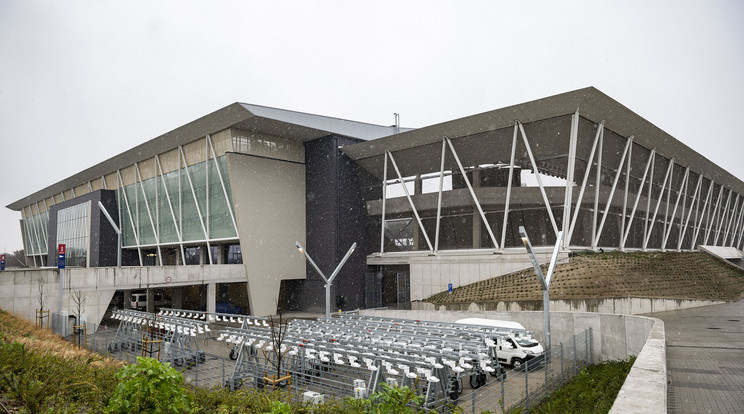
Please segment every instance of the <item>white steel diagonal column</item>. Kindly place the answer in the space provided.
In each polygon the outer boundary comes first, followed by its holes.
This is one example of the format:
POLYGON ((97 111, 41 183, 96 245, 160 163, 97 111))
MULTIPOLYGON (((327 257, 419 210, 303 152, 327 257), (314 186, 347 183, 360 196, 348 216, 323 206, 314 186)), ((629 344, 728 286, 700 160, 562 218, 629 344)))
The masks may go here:
MULTIPOLYGON (((139 258, 140 266, 144 266, 143 265, 140 246, 139 235, 136 228, 137 226, 134 225, 134 220, 131 213, 131 209, 125 189, 121 175, 120 170, 117 170, 117 176, 119 183, 120 192, 124 197, 124 201, 127 208, 127 213, 129 217, 137 249, 139 258)), ((136 195, 136 189, 135 192, 136 195)))
POLYGON ((552 210, 551 206, 546 194, 534 156, 532 152, 522 124, 518 123, 521 135, 530 159, 537 182, 540 190, 552 225, 554 230, 554 233, 557 238, 558 233, 558 229, 552 210))
POLYGON ((145 192, 140 172, 138 167, 138 163, 135 162, 134 164, 136 175, 136 179, 139 184, 147 212, 150 224, 153 231, 154 236, 157 249, 158 256, 158 260, 161 267, 163 264, 160 249, 160 244, 157 230, 154 223, 148 201, 146 192, 145 192))
POLYGON ((411 198, 409 193, 405 182, 403 179, 399 169, 391 152, 385 149, 387 155, 390 159, 398 177, 399 181, 403 188, 405 195, 407 199, 421 231, 424 236, 430 251, 433 254, 434 250, 427 233, 424 228, 422 222, 415 206, 411 198))
MULTIPOLYGON (((601 238, 602 233, 603 229, 609 210, 611 206, 615 191, 620 177, 622 173, 622 168, 634 138, 635 137, 631 135, 626 141, 626 145, 617 168, 617 170, 605 208, 599 227, 596 238, 595 243, 598 243, 601 238)), ((594 244, 591 248, 596 249, 598 245, 594 244)))
POLYGON ((441 161, 439 179, 438 195, 437 210, 436 225, 434 247, 434 253, 438 252, 439 237, 440 231, 441 214, 444 172, 445 163, 446 143, 445 139, 443 137, 442 142, 441 161))
POLYGON ((599 147, 598 152, 598 162, 596 172, 596 176, 593 214, 592 221, 592 240, 591 245, 594 250, 596 250, 597 240, 597 225, 599 206, 599 192, 601 187, 602 167, 603 138, 604 127, 600 131, 599 147))
POLYGON ((232 205, 229 198, 221 171, 219 167, 211 139, 210 135, 207 135, 207 138, 214 163, 214 167, 217 171, 221 186, 223 194, 227 203, 228 209, 236 236, 239 237, 238 229, 236 223, 233 210, 232 209, 232 205))
POLYGON ((695 190, 694 191, 692 200, 690 204, 686 219, 683 226, 681 230, 681 234, 678 241, 677 247, 677 251, 681 251, 683 240, 688 228, 691 216, 693 209, 693 204, 696 204, 696 212, 699 205, 699 198, 701 186, 703 175, 699 174, 695 190))
POLYGON ((663 194, 666 189, 668 179, 670 182, 670 174, 672 170, 674 163, 674 158, 669 160, 669 164, 667 169, 657 201, 652 218, 651 219, 647 234, 645 236, 643 245, 642 250, 646 252, 647 248, 648 242, 651 236, 658 212, 662 199, 663 194))
POLYGON ((196 196, 195 191, 191 177, 190 173, 189 173, 187 161, 184 154, 182 146, 179 146, 179 152, 181 156, 189 185, 194 202, 203 232, 207 246, 207 250, 209 263, 212 263, 211 249, 210 246, 208 236, 201 211, 199 207, 198 199, 196 196))
POLYGON ((742 225, 742 218, 744 215, 744 198, 739 209, 739 215, 733 230, 732 231, 731 247, 734 247, 738 245, 738 241, 737 236, 742 225))
POLYGON ((732 192, 729 188, 728 194, 725 205, 719 213, 718 222, 718 227, 715 233, 713 244, 714 246, 718 245, 718 240, 720 235, 723 230, 723 227, 728 213, 728 209, 730 202, 732 192))
MULTIPOLYGON (((156 155, 155 158, 161 180, 170 212, 175 231, 178 238, 179 246, 180 247, 182 260, 186 259, 185 258, 185 252, 181 232, 177 222, 172 203, 163 172, 158 155, 156 155)), ((179 166, 180 164, 180 158, 179 160, 179 166)))
POLYGON ((712 223, 710 216, 708 219, 706 232, 703 245, 707 245, 710 234, 714 227, 716 220, 717 215, 718 217, 718 212, 723 196, 724 185, 723 187, 722 183, 719 187, 719 193, 717 198, 716 205, 713 211, 712 223))
POLYGON ((646 178, 652 163, 653 159, 655 156, 655 149, 652 149, 643 174, 639 188, 637 192, 633 208, 629 217, 628 223, 623 234, 621 241, 620 249, 624 250, 631 227, 637 208, 640 199, 645 185, 646 178))
POLYGON ((727 220, 727 223, 726 228, 724 232, 724 237, 722 241, 722 246, 725 246, 730 233, 732 224, 735 218, 736 213, 738 206, 740 197, 737 193, 734 205, 729 215, 729 220, 727 220))
POLYGON ((515 121, 514 127, 513 136, 510 159, 508 180, 503 222, 501 240, 501 248, 503 249, 505 245, 505 239, 508 226, 508 218, 510 211, 510 202, 515 160, 515 154, 518 132, 518 121, 515 121))
POLYGON ((697 240, 704 221, 706 217, 706 213, 708 206, 712 199, 712 191, 714 187, 714 180, 711 179, 705 200, 702 212, 696 226, 690 248, 691 250, 695 250, 696 242, 697 240))
POLYGON ((382 203, 381 226, 381 230, 380 253, 384 253, 384 244, 386 227, 385 216, 386 211, 387 189, 387 181, 388 161, 387 152, 385 152, 384 157, 383 173, 382 192, 382 203))
POLYGON ((491 229, 490 223, 488 221, 484 213, 479 201, 467 176, 458 155, 455 150, 451 141, 448 137, 444 137, 459 168, 465 182, 468 188, 472 198, 476 206, 485 225, 495 249, 499 249, 499 246, 491 229))
MULTIPOLYGON (((564 205, 562 221, 562 233, 563 237, 562 244, 563 249, 567 249, 570 243, 569 233, 570 225, 574 179, 577 141, 578 137, 579 111, 577 110, 572 116, 572 120, 569 141, 569 148, 567 162, 566 182, 564 198, 564 205)), ((580 210, 580 202, 577 202, 576 211, 580 210)))
MULTIPOLYGON (((689 167, 687 167, 684 174, 682 182, 680 186, 675 204, 672 212, 671 219, 664 235, 663 241, 661 246, 662 250, 666 249, 668 238, 671 233, 676 215, 677 210, 680 200, 682 196, 682 191, 685 184, 688 178, 689 174, 689 167)), ((680 222, 681 224, 681 217, 680 222)))
MULTIPOLYGON (((588 180, 592 166, 596 150, 601 135, 604 128, 604 121, 602 121, 598 127, 586 167, 584 176, 577 200, 576 206, 573 212, 573 216, 571 223, 567 240, 570 242, 578 217, 579 212, 581 209, 581 205, 586 186, 587 186, 588 180)), ((598 186, 595 190, 595 193, 598 193, 598 186)))

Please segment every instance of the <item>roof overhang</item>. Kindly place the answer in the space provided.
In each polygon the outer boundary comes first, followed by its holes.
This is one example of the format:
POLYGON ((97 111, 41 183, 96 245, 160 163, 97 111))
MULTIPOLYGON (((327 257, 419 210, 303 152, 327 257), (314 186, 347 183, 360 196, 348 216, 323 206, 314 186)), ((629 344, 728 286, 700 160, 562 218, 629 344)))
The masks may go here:
MULTIPOLYGON (((364 140, 375 139, 396 133, 396 128, 274 108, 242 103, 234 103, 173 130, 95 165, 8 205, 7 208, 18 211, 24 207, 74 187, 94 180, 148 158, 171 150, 208 135, 230 128, 236 128, 250 132, 270 135, 304 142, 335 134, 364 140)), ((399 128, 398 131, 409 131, 410 129, 399 128)))
MULTIPOLYGON (((578 110, 581 117, 597 123, 604 121, 606 128, 623 137, 634 136, 634 143, 650 149, 655 148, 657 153, 697 172, 703 172, 706 178, 712 178, 717 183, 722 184, 741 194, 744 193, 744 183, 725 170, 621 104, 593 87, 586 88, 446 122, 387 137, 343 147, 342 151, 362 165, 370 165, 369 159, 382 156, 386 150, 393 152, 402 151, 410 155, 401 160, 397 160, 398 164, 417 164, 421 166, 420 172, 430 172, 432 163, 425 155, 435 154, 432 150, 410 151, 414 149, 440 143, 445 136, 450 138, 454 144, 457 139, 513 127, 516 120, 523 124, 569 116, 578 110)), ((380 171, 370 171, 378 176, 380 171)), ((436 155, 435 164, 440 156, 436 155)), ((478 151, 476 147, 470 151, 478 151)))

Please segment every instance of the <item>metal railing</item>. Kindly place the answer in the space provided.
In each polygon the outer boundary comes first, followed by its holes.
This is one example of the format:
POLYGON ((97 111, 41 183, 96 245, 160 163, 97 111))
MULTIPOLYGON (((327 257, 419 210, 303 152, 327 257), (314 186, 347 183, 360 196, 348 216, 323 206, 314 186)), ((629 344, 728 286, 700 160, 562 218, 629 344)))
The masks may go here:
MULTIPOLYGON (((592 330, 588 329, 553 347, 542 356, 531 360, 524 364, 520 370, 507 370, 505 377, 498 371, 489 375, 470 376, 463 374, 459 376, 461 393, 455 399, 441 398, 436 401, 429 400, 426 405, 428 410, 447 412, 454 404, 467 413, 479 413, 486 410, 505 413, 519 409, 528 411, 565 384, 585 367, 592 364, 592 330)), ((263 381, 263 376, 277 373, 270 360, 274 355, 269 352, 256 352, 250 360, 243 361, 252 373, 234 384, 234 373, 237 361, 228 356, 232 348, 231 344, 215 341, 216 337, 208 332, 197 339, 204 349, 204 358, 194 358, 174 367, 184 375, 186 382, 196 386, 226 386, 232 388, 261 388, 272 387, 263 381)), ((352 366, 348 363, 340 365, 318 361, 311 364, 289 355, 282 368, 282 375, 291 375, 292 398, 301 399, 305 391, 313 391, 329 397, 355 396, 355 380, 364 379, 365 393, 362 397, 368 397, 371 390, 368 375, 368 369, 359 358, 360 366, 352 366)), ((111 344, 117 343, 117 326, 88 323, 85 330, 75 330, 71 319, 67 325, 65 338, 73 342, 86 344, 89 350, 132 363, 142 354, 142 348, 136 346, 111 352, 111 344), (86 334, 86 338, 79 338, 80 334, 86 334)), ((423 396, 427 395, 427 382, 419 379, 406 380, 399 373, 397 385, 407 385, 423 396)), ((59 315, 51 314, 52 328, 56 330, 60 325, 59 315)), ((378 369, 385 373, 389 367, 379 365, 378 369)), ((281 383, 282 388, 288 384, 281 383)))

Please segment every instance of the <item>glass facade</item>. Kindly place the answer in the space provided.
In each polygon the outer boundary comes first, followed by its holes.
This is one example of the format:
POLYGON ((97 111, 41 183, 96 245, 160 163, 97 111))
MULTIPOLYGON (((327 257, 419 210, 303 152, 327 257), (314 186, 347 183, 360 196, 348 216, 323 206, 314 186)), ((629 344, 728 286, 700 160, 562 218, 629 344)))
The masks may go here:
POLYGON ((128 185, 119 190, 119 206, 122 223, 122 242, 124 247, 151 246, 158 244, 179 244, 179 233, 181 237, 180 242, 194 242, 238 238, 231 215, 232 207, 230 200, 231 196, 225 157, 221 156, 214 160, 193 165, 171 172, 128 185))
POLYGON ((26 254, 29 256, 36 255, 46 255, 48 250, 47 243, 47 234, 49 215, 47 211, 27 218, 22 220, 22 224, 25 236, 25 245, 27 250, 26 254))
POLYGON ((57 214, 57 244, 66 244, 66 266, 79 266, 83 267, 87 266, 89 246, 91 201, 89 201, 59 210, 57 214))

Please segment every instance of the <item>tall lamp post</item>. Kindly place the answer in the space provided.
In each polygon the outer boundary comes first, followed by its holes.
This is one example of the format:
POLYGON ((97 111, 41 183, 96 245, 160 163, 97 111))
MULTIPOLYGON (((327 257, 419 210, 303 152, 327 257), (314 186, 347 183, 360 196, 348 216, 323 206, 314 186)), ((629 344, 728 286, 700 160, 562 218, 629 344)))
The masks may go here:
POLYGON ((332 273, 330 277, 327 278, 323 272, 319 268, 312 259, 299 242, 297 240, 296 245, 297 248, 320 275, 325 282, 326 300, 326 317, 330 317, 330 304, 331 286, 332 282, 355 249, 356 247, 356 242, 352 244, 348 251, 332 273))
POLYGON ((547 351, 551 348, 550 326, 549 295, 549 287, 557 260, 563 231, 558 232, 556 243, 550 261, 547 276, 543 275, 541 268, 525 230, 523 226, 519 226, 519 233, 535 269, 543 294, 544 320, 545 338, 547 351))

